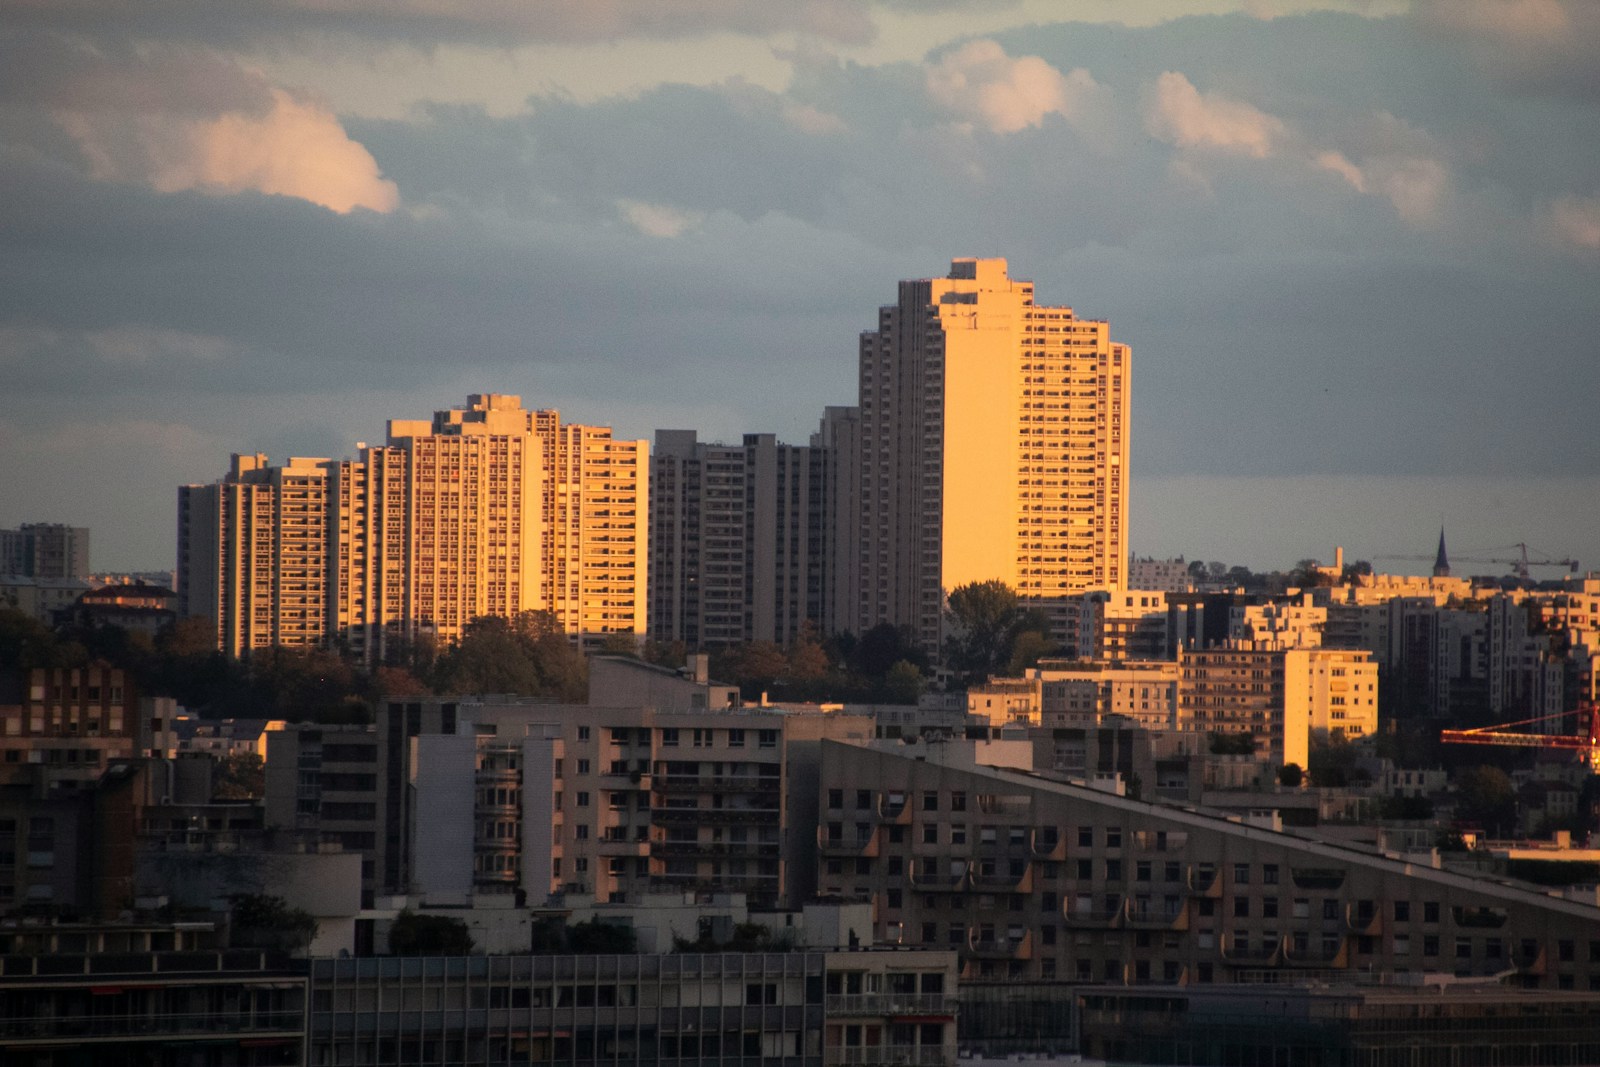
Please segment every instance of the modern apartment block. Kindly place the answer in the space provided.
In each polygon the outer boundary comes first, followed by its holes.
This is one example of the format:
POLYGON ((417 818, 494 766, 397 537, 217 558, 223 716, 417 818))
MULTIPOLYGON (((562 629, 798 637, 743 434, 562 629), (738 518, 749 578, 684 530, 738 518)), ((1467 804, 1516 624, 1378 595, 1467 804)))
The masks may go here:
POLYGON ((940 648, 943 599, 950 588, 998 578, 1016 589, 1025 603, 1047 608, 1076 592, 1124 587, 1126 571, 1130 354, 1127 346, 1111 342, 1106 322, 1078 318, 1070 308, 1035 305, 1033 283, 1009 278, 1004 259, 956 259, 946 278, 903 281, 895 304, 881 308, 877 326, 860 339, 860 589, 853 629, 859 632, 883 622, 910 627, 924 648, 940 648))
POLYGON ((764 954, 573 956, 476 956, 419 960, 323 959, 311 963, 307 1033, 308 1063, 315 1065, 392 1062, 411 1064, 779 1063, 800 1067, 903 1064, 918 1067, 953 1067, 957 1061, 955 954, 936 952, 800 952, 764 954))
POLYGON ((17 529, 0 529, 0 575, 19 576, 46 579, 86 579, 90 573, 90 529, 60 524, 33 523, 20 525, 17 529))
POLYGON ((1554 895, 1541 887, 1469 876, 1433 866, 1430 853, 1404 859, 1007 770, 938 759, 917 749, 823 742, 820 892, 840 899, 872 901, 878 938, 907 946, 953 948, 961 954, 965 978, 1065 980, 1113 985, 1197 985, 1244 981, 1349 980, 1352 975, 1514 975, 1515 983, 1545 989, 1600 988, 1600 910, 1593 890, 1554 895))
POLYGON ((1312 731, 1354 739, 1374 734, 1377 728, 1378 668, 1366 651, 1312 648, 1280 649, 1226 646, 1182 652, 1178 722, 1185 728, 1204 733, 1253 735, 1257 754, 1276 763, 1307 765, 1312 731))
POLYGON ((746 434, 738 445, 699 442, 693 430, 658 430, 652 462, 650 510, 650 634, 655 641, 681 641, 690 648, 707 648, 754 640, 788 643, 801 634, 809 623, 821 631, 832 574, 825 502, 829 489, 830 458, 824 447, 784 445, 771 434, 746 434))
POLYGON ((231 471, 216 484, 182 487, 179 492, 178 577, 181 614, 215 619, 220 649, 234 656, 267 646, 314 647, 337 641, 369 660, 379 657, 390 640, 453 640, 474 617, 549 610, 566 632, 595 643, 612 633, 644 633, 647 560, 648 444, 613 440, 609 429, 562 423, 555 411, 525 411, 515 395, 470 395, 466 407, 436 412, 431 420, 390 420, 385 446, 359 446, 357 459, 292 458, 282 467, 271 466, 264 455, 235 456, 231 471))
POLYGON ((382 802, 378 737, 372 726, 298 724, 268 731, 265 771, 264 824, 269 829, 315 834, 320 842, 337 845, 342 851, 361 855, 361 894, 363 906, 371 906, 380 887, 379 878, 383 855, 382 802))
POLYGON ((22 776, 42 776, 48 780, 93 782, 113 760, 146 756, 176 745, 172 729, 177 710, 172 699, 142 697, 123 670, 97 661, 81 667, 35 668, 21 678, 17 693, 8 693, 0 680, 0 783, 22 776))

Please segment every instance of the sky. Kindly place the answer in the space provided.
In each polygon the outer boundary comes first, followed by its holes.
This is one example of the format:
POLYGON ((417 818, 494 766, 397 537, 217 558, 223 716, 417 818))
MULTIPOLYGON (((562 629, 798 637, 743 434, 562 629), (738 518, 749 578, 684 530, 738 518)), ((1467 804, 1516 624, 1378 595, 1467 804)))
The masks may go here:
POLYGON ((827 405, 855 403, 857 337, 905 278, 941 276, 955 256, 1004 256, 1045 302, 1102 320, 1133 350, 1131 547, 1140 555, 1196 557, 1272 570, 1344 550, 1394 572, 1423 569, 1443 524, 1455 556, 1506 557, 1512 544, 1600 569, 1600 3, 1581 0, 255 0, 0 0, 0 521, 87 524, 99 570, 172 566, 177 485, 218 479, 233 452, 336 457, 383 437, 386 418, 418 418, 492 391, 636 438, 687 427, 712 440, 765 431, 802 444, 827 405))

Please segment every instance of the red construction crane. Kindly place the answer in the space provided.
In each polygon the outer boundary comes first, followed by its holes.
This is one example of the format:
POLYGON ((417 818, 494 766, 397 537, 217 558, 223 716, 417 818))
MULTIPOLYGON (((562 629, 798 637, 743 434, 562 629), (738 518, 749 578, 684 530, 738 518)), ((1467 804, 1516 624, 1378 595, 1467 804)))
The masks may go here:
POLYGON ((1582 752, 1595 770, 1600 771, 1600 704, 1579 703, 1575 711, 1464 730, 1441 730, 1440 740, 1449 743, 1550 748, 1582 752), (1568 714, 1575 714, 1580 732, 1575 734, 1535 733, 1517 731, 1508 728, 1563 720, 1568 714))

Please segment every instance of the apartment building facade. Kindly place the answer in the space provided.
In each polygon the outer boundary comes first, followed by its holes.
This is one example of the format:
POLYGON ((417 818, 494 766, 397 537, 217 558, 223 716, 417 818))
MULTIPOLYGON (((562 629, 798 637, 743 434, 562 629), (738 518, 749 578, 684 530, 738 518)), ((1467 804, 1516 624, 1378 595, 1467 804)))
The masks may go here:
POLYGON ((1119 589, 1126 580, 1130 352, 1110 339, 1106 322, 1078 318, 1070 308, 1037 306, 1032 283, 1010 278, 1003 259, 956 259, 946 278, 904 281, 895 304, 881 308, 876 328, 860 335, 860 586, 854 628, 858 633, 883 622, 909 627, 925 649, 941 648, 943 600, 950 588, 998 578, 1017 590, 1024 603, 1049 609, 1064 598, 1094 588, 1119 589))
POLYGON ((1243 981, 1299 981, 1364 972, 1398 975, 1437 972, 1483 976, 1513 972, 1515 983, 1542 989, 1600 988, 1600 909, 1593 894, 1552 895, 1539 887, 1488 881, 1409 861, 1010 771, 926 758, 905 750, 824 742, 822 752, 821 893, 873 903, 877 937, 895 944, 956 949, 966 978, 1061 980, 1110 985, 1197 985, 1243 981))
POLYGON ((652 460, 650 508, 650 633, 657 642, 681 641, 692 650, 758 640, 788 644, 812 626, 821 633, 825 620, 832 556, 825 503, 829 491, 830 455, 821 445, 785 446, 770 434, 746 434, 737 446, 700 442, 691 430, 658 430, 652 460))
POLYGON ((515 395, 471 395, 464 407, 438 411, 431 420, 390 420, 386 445, 359 445, 356 459, 291 458, 285 466, 273 467, 264 455, 235 456, 229 473, 215 484, 179 488, 178 577, 180 614, 213 618, 220 650, 236 656, 269 646, 320 647, 336 642, 368 661, 379 659, 391 642, 452 641, 475 616, 550 611, 564 631, 591 645, 614 633, 644 634, 647 572, 648 443, 613 440, 610 429, 562 423, 556 411, 525 411, 515 395))

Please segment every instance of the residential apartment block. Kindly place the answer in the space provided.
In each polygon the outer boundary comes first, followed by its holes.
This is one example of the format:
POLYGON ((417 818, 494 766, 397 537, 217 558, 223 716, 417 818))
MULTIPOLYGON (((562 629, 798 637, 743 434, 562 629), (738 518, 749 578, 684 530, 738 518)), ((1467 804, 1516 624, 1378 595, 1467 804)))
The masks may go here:
POLYGON ((27 577, 43 579, 86 579, 90 573, 90 529, 60 524, 33 523, 20 525, 17 529, 0 529, 0 575, 27 577))
POLYGON ((965 583, 999 579, 1016 589, 1024 603, 1049 608, 1065 597, 1094 588, 1119 589, 1126 583, 1130 352, 1110 339, 1106 322, 1078 318, 1070 308, 1037 306, 1032 283, 1009 278, 1004 259, 956 259, 946 278, 904 281, 896 303, 882 308, 875 329, 862 333, 859 352, 860 587, 853 628, 859 633, 883 622, 909 627, 925 649, 941 647, 943 600, 948 591, 965 583))
POLYGON ((830 493, 831 457, 825 446, 787 446, 768 434, 746 434, 738 445, 699 442, 693 430, 658 430, 652 460, 650 507, 650 635, 658 642, 681 641, 693 650, 755 640, 788 644, 811 626, 822 632, 830 588, 832 555, 825 503, 830 493))
POLYGON ((1435 867, 1427 854, 1405 860, 1008 770, 937 758, 916 748, 822 743, 821 893, 874 903, 877 937, 894 944, 956 949, 966 978, 1173 986, 1245 981, 1333 980, 1359 972, 1377 975, 1514 975, 1518 984, 1545 989, 1600 988, 1600 910, 1593 890, 1553 895, 1542 888, 1469 876, 1435 867))
POLYGON ((316 648, 336 641, 371 661, 393 640, 453 640, 474 617, 549 610, 565 631, 593 644, 613 633, 643 634, 647 561, 648 445, 641 441, 614 441, 609 429, 561 423, 555 411, 525 411, 516 396, 472 395, 464 408, 439 411, 431 420, 391 420, 385 446, 359 446, 356 460, 292 457, 284 467, 271 466, 264 455, 235 456, 230 472, 216 484, 182 487, 179 492, 178 575, 181 614, 214 619, 220 648, 232 656, 275 645, 316 648))

